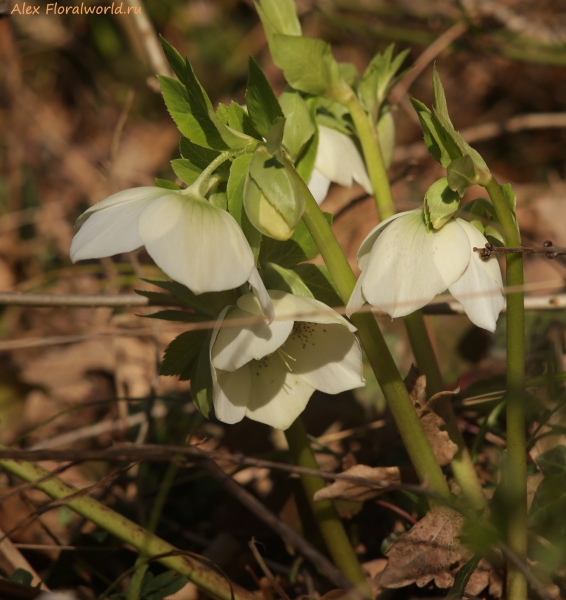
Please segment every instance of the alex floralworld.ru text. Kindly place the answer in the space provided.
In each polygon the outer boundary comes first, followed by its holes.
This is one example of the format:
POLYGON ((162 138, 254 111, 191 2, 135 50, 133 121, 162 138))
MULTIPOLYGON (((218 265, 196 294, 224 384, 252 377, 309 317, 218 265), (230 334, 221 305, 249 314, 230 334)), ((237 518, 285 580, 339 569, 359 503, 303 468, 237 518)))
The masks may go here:
POLYGON ((46 14, 71 14, 75 15, 90 14, 128 14, 132 13, 137 14, 141 14, 141 7, 124 6, 124 2, 117 3, 113 2, 111 5, 101 6, 93 6, 85 5, 82 1, 80 5, 68 6, 59 6, 58 3, 50 3, 44 6, 38 5, 30 5, 25 2, 21 4, 16 3, 12 9, 10 14, 19 14, 24 15, 40 14, 40 10, 46 14))

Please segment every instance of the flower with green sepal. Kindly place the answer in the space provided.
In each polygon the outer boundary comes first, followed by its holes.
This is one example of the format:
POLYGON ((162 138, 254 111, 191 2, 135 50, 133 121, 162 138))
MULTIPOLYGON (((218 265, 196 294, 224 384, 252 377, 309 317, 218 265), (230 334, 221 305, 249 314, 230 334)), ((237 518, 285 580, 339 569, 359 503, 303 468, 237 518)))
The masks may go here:
POLYGON ((259 303, 252 293, 239 298, 236 306, 226 307, 220 314, 210 340, 210 359, 213 387, 213 401, 217 418, 226 423, 239 422, 245 417, 270 425, 278 429, 287 429, 303 411, 310 397, 316 389, 333 394, 364 385, 361 350, 352 325, 332 309, 315 299, 297 296, 280 291, 269 290, 275 312, 275 320, 269 325, 262 320, 259 303))
POLYGON ((351 315, 367 303, 386 312, 393 317, 405 316, 424 306, 437 295, 448 289, 461 304, 472 322, 478 326, 494 332, 499 314, 504 305, 502 292, 503 286, 499 265, 494 258, 484 262, 473 248, 484 246, 488 241, 474 226, 462 219, 452 217, 438 229, 429 230, 423 209, 417 209, 395 215, 386 220, 373 229, 363 242, 358 253, 358 264, 362 272, 347 306, 347 314, 351 315))

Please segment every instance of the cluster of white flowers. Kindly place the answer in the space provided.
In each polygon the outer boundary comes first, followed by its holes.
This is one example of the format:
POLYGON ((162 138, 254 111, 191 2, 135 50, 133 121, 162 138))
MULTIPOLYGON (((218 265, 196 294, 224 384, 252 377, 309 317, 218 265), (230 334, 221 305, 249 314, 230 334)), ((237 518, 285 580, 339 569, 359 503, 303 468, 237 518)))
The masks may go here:
MULTIPOLYGON (((363 385, 361 351, 352 324, 319 301, 274 290, 267 291, 256 268, 253 253, 239 225, 228 212, 211 204, 191 188, 177 191, 155 187, 141 187, 118 192, 87 210, 76 223, 80 228, 71 245, 72 262, 128 252, 144 246, 157 265, 171 278, 198 294, 234 289, 248 282, 254 292, 241 296, 236 305, 222 309, 212 334, 209 348, 215 413, 225 423, 235 423, 246 417, 284 430, 301 414, 315 389, 334 394, 363 385)), ((473 323, 493 331, 503 304, 501 272, 495 259, 485 262, 471 248, 484 245, 487 240, 475 227, 462 219, 452 218, 438 230, 428 232, 421 209, 395 215, 377 226, 364 240, 357 257, 362 273, 346 309, 348 316, 360 309, 366 302, 396 317, 406 315, 423 306, 447 288, 463 305, 473 323)), ((330 180, 349 187, 356 180, 369 194, 371 187, 363 161, 350 137, 320 125, 319 147, 310 186, 319 202, 326 196, 330 180)))

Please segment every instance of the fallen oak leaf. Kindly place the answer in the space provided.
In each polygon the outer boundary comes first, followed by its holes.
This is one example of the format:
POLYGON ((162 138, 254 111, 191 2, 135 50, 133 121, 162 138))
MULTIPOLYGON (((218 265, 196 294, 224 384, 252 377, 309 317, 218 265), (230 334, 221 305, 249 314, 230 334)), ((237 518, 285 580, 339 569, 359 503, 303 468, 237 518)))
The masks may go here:
POLYGON ((376 489, 376 485, 383 487, 402 482, 399 467, 377 467, 373 468, 366 465, 360 464, 352 467, 343 472, 343 474, 358 477, 367 480, 369 486, 364 486, 362 482, 358 483, 342 480, 337 480, 331 484, 315 493, 314 500, 317 501, 329 499, 334 500, 342 500, 362 502, 378 496, 383 492, 379 489, 376 489))
POLYGON ((460 390, 440 392, 434 395, 427 402, 426 393, 426 378, 416 366, 412 365, 410 370, 404 381, 418 416, 437 460, 441 467, 449 464, 458 449, 457 445, 451 440, 445 428, 448 418, 446 411, 448 401, 460 390))
POLYGON ((433 580, 439 588, 448 588, 454 584, 453 568, 469 553, 460 543, 459 538, 464 518, 454 510, 444 506, 435 506, 407 532, 393 543, 387 553, 388 563, 378 582, 381 587, 398 588, 415 583, 421 588, 433 580))

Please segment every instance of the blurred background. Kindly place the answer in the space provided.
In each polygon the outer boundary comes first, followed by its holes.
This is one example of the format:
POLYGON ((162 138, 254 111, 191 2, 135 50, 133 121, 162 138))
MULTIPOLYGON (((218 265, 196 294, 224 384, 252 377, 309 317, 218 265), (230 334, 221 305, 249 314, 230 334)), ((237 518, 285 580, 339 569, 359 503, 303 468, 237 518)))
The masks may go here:
MULTIPOLYGON (((88 207, 118 190, 154 183, 156 177, 175 180, 169 161, 178 157, 179 134, 161 99, 155 73, 169 74, 154 35, 159 33, 189 59, 213 102, 244 102, 248 56, 256 57, 277 93, 285 88, 282 73, 273 65, 252 0, 171 0, 122 3, 140 8, 139 14, 72 14, 73 7, 112 6, 103 2, 58 2, 68 14, 47 14, 47 3, 36 1, 40 14, 24 14, 24 2, 2 0, 0 10, 0 291, 113 294, 151 287, 139 279, 162 277, 145 252, 72 265, 68 256, 75 219, 88 207)), ((394 42, 397 50, 411 49, 404 66, 417 66, 393 93, 397 145, 390 173, 398 211, 417 207, 430 184, 445 173, 426 153, 420 127, 407 96, 432 104, 431 66, 436 60, 455 127, 478 149, 500 182, 511 182, 518 196, 518 214, 525 246, 549 240, 566 247, 566 5, 560 0, 297 0, 304 34, 331 42, 337 60, 353 63, 361 74, 374 54, 394 42)), ((283 440, 265 427, 247 421, 232 427, 198 423, 190 407, 187 383, 155 375, 164 347, 181 329, 136 317, 146 310, 44 308, 0 307, 0 441, 8 445, 23 436, 25 446, 104 446, 119 440, 183 441, 191 427, 209 447, 253 454, 284 452, 283 440)), ((246 517, 213 501, 219 489, 183 474, 160 534, 195 551, 207 550, 212 559, 231 568, 246 583, 242 560, 218 556, 212 543, 225 534, 238 554, 247 535, 270 538, 263 525, 258 535, 246 517)), ((51 579, 82 587, 85 597, 127 568, 133 557, 124 549, 112 566, 55 548, 90 532, 60 508, 12 535, 38 570, 50 568, 51 579), (24 548, 41 542, 52 549, 24 548)), ((353 396, 315 396, 305 413, 309 432, 324 439, 327 467, 338 466, 348 453, 366 452, 366 462, 392 462, 397 454, 383 433, 336 442, 341 431, 381 419, 385 405, 369 371, 367 388, 353 396)), ((504 369, 504 321, 494 336, 476 328, 461 316, 431 316, 428 323, 447 380, 479 393, 500 388, 504 369)), ((334 229, 353 266, 361 239, 378 223, 373 200, 359 186, 348 189, 333 187, 322 208, 335 214, 334 229)), ((528 313, 529 376, 564 368, 564 311, 528 313)), ((124 476, 106 490, 109 498, 143 521, 162 474, 144 466, 136 476, 124 476)), ((292 523, 299 512, 289 504, 295 486, 258 469, 247 469, 238 475, 292 523)), ((368 561, 380 556, 380 544, 394 526, 392 513, 373 505, 362 525, 350 523, 368 561)), ((531 296, 563 289, 566 261, 533 257, 525 262, 531 296)), ((41 496, 29 491, 0 505, 0 527, 7 530, 34 511, 41 496)), ((402 325, 382 318, 387 338, 404 375, 413 360, 402 325)), ((68 469, 63 477, 80 487, 98 479, 107 469, 97 464, 68 469)), ((470 189, 466 200, 482 196, 481 189, 470 189)), ((469 436, 479 430, 470 417, 469 436)), ((274 553, 287 556, 281 542, 274 553)), ((106 544, 104 535, 88 544, 106 544)), ((3 487, 14 485, 4 476, 3 487)), ((7 574, 11 565, 0 562, 7 574)))

